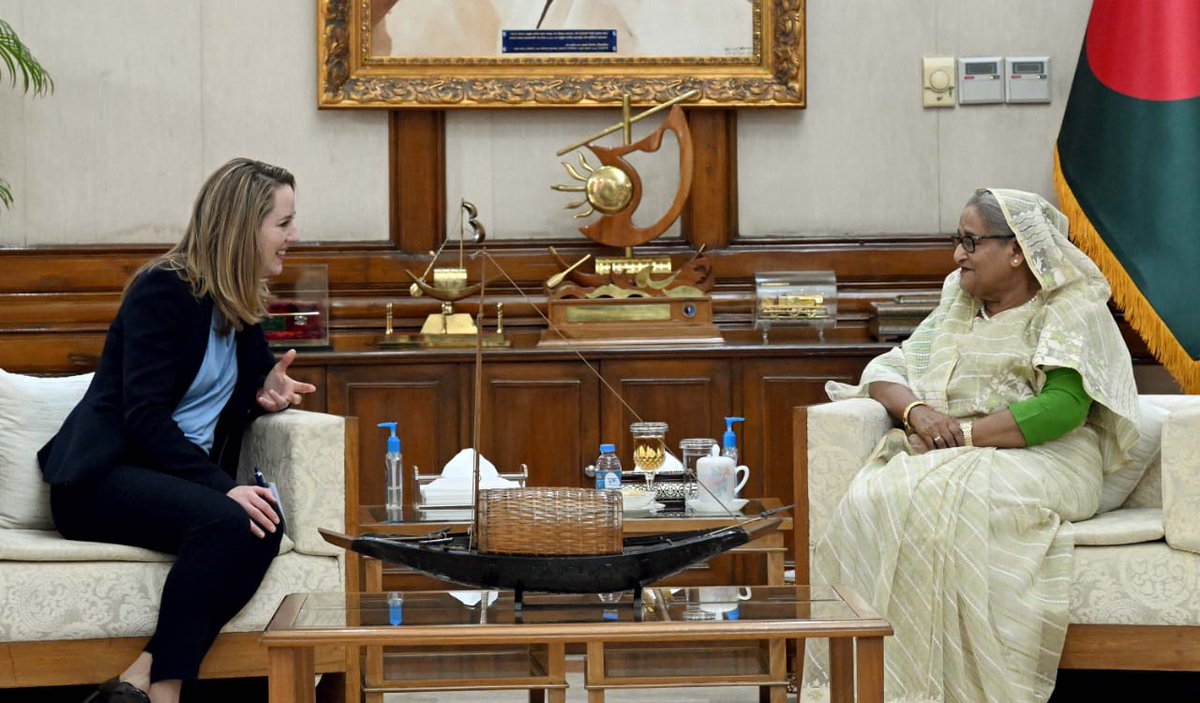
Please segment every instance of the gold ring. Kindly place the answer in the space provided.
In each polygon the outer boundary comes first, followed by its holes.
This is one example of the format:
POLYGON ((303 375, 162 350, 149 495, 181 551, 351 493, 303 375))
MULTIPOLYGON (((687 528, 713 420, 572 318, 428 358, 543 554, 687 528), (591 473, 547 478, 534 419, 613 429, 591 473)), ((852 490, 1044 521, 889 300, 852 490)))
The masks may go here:
POLYGON ((940 436, 935 436, 934 440, 935 444, 937 442, 944 441, 942 437, 940 436))

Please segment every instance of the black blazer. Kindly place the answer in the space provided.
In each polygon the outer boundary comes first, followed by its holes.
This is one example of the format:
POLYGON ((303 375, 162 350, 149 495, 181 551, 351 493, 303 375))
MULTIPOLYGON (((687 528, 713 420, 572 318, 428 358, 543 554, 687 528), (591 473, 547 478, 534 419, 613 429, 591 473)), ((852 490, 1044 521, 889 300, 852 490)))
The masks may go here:
POLYGON ((171 416, 197 374, 206 352, 213 311, 212 298, 195 299, 188 285, 177 273, 159 268, 143 273, 130 287, 110 327, 96 373, 82 400, 69 414, 60 430, 37 454, 45 481, 54 485, 79 485, 99 478, 117 464, 130 464, 170 472, 226 492, 234 486, 243 429, 262 412, 254 398, 275 361, 260 325, 248 326, 236 334, 238 380, 218 422, 211 456, 187 439, 171 416))

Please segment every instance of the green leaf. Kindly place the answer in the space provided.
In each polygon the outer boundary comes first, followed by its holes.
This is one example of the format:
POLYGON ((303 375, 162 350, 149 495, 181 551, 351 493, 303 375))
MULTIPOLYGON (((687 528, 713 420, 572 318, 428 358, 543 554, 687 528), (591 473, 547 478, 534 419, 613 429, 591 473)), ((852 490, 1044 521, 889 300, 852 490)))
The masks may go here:
MULTIPOLYGON (((53 79, 33 55, 27 46, 22 42, 13 28, 5 20, 0 20, 0 61, 8 73, 10 85, 16 88, 18 75, 20 76, 24 92, 28 94, 31 90, 35 96, 53 93, 54 85, 53 79)), ((2 78, 4 71, 0 71, 0 78, 2 78)))
MULTIPOLYGON (((18 74, 21 77, 23 92, 27 94, 32 90, 34 96, 45 95, 54 91, 54 83, 52 78, 21 40, 11 25, 0 19, 0 77, 1 81, 6 70, 11 87, 16 88, 18 74)), ((13 197, 9 183, 0 177, 0 208, 12 207, 13 197)))

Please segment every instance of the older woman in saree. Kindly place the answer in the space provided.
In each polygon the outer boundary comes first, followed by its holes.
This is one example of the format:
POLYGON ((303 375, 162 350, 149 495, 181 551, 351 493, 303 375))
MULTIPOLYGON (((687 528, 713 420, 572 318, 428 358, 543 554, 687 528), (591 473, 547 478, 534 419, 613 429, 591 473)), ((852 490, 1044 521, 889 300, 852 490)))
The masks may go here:
MULTIPOLYGON (((957 269, 946 278, 938 306, 904 344, 869 362, 857 387, 831 382, 826 387, 832 400, 869 396, 882 404, 897 423, 853 481, 814 550, 813 583, 846 584, 864 596, 894 626, 895 636, 885 644, 885 691, 888 701, 1046 701, 1053 688, 1067 626, 1073 543, 1060 525, 1090 517, 1098 508, 1103 474, 1120 466, 1137 439, 1137 399, 1129 353, 1107 307, 1110 289, 1096 266, 1066 239, 1066 217, 1036 194, 994 189, 978 191, 965 206, 954 241, 957 269)), ((813 651, 806 666, 806 683, 818 684, 827 678, 820 651, 813 651)))

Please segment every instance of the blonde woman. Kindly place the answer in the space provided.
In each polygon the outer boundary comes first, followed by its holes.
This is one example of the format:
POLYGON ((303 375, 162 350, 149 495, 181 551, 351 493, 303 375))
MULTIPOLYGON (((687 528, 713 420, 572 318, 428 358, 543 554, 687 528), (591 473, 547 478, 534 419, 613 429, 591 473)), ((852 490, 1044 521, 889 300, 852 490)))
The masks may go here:
POLYGON ((200 663, 223 625, 253 596, 279 547, 283 526, 269 489, 237 484, 234 480, 243 430, 257 415, 285 410, 316 388, 286 375, 296 351, 290 350, 277 362, 269 350, 260 323, 267 311, 267 278, 280 274, 288 247, 296 241, 294 177, 282 168, 246 159, 234 159, 217 170, 201 188, 182 240, 168 252, 144 266, 132 277, 108 334, 96 373, 85 395, 38 456, 45 480, 51 484, 51 509, 57 529, 66 538, 137 546, 177 555, 162 591, 156 631, 139 657, 117 677, 103 683, 88 701, 176 703, 183 682, 197 678, 200 663))

